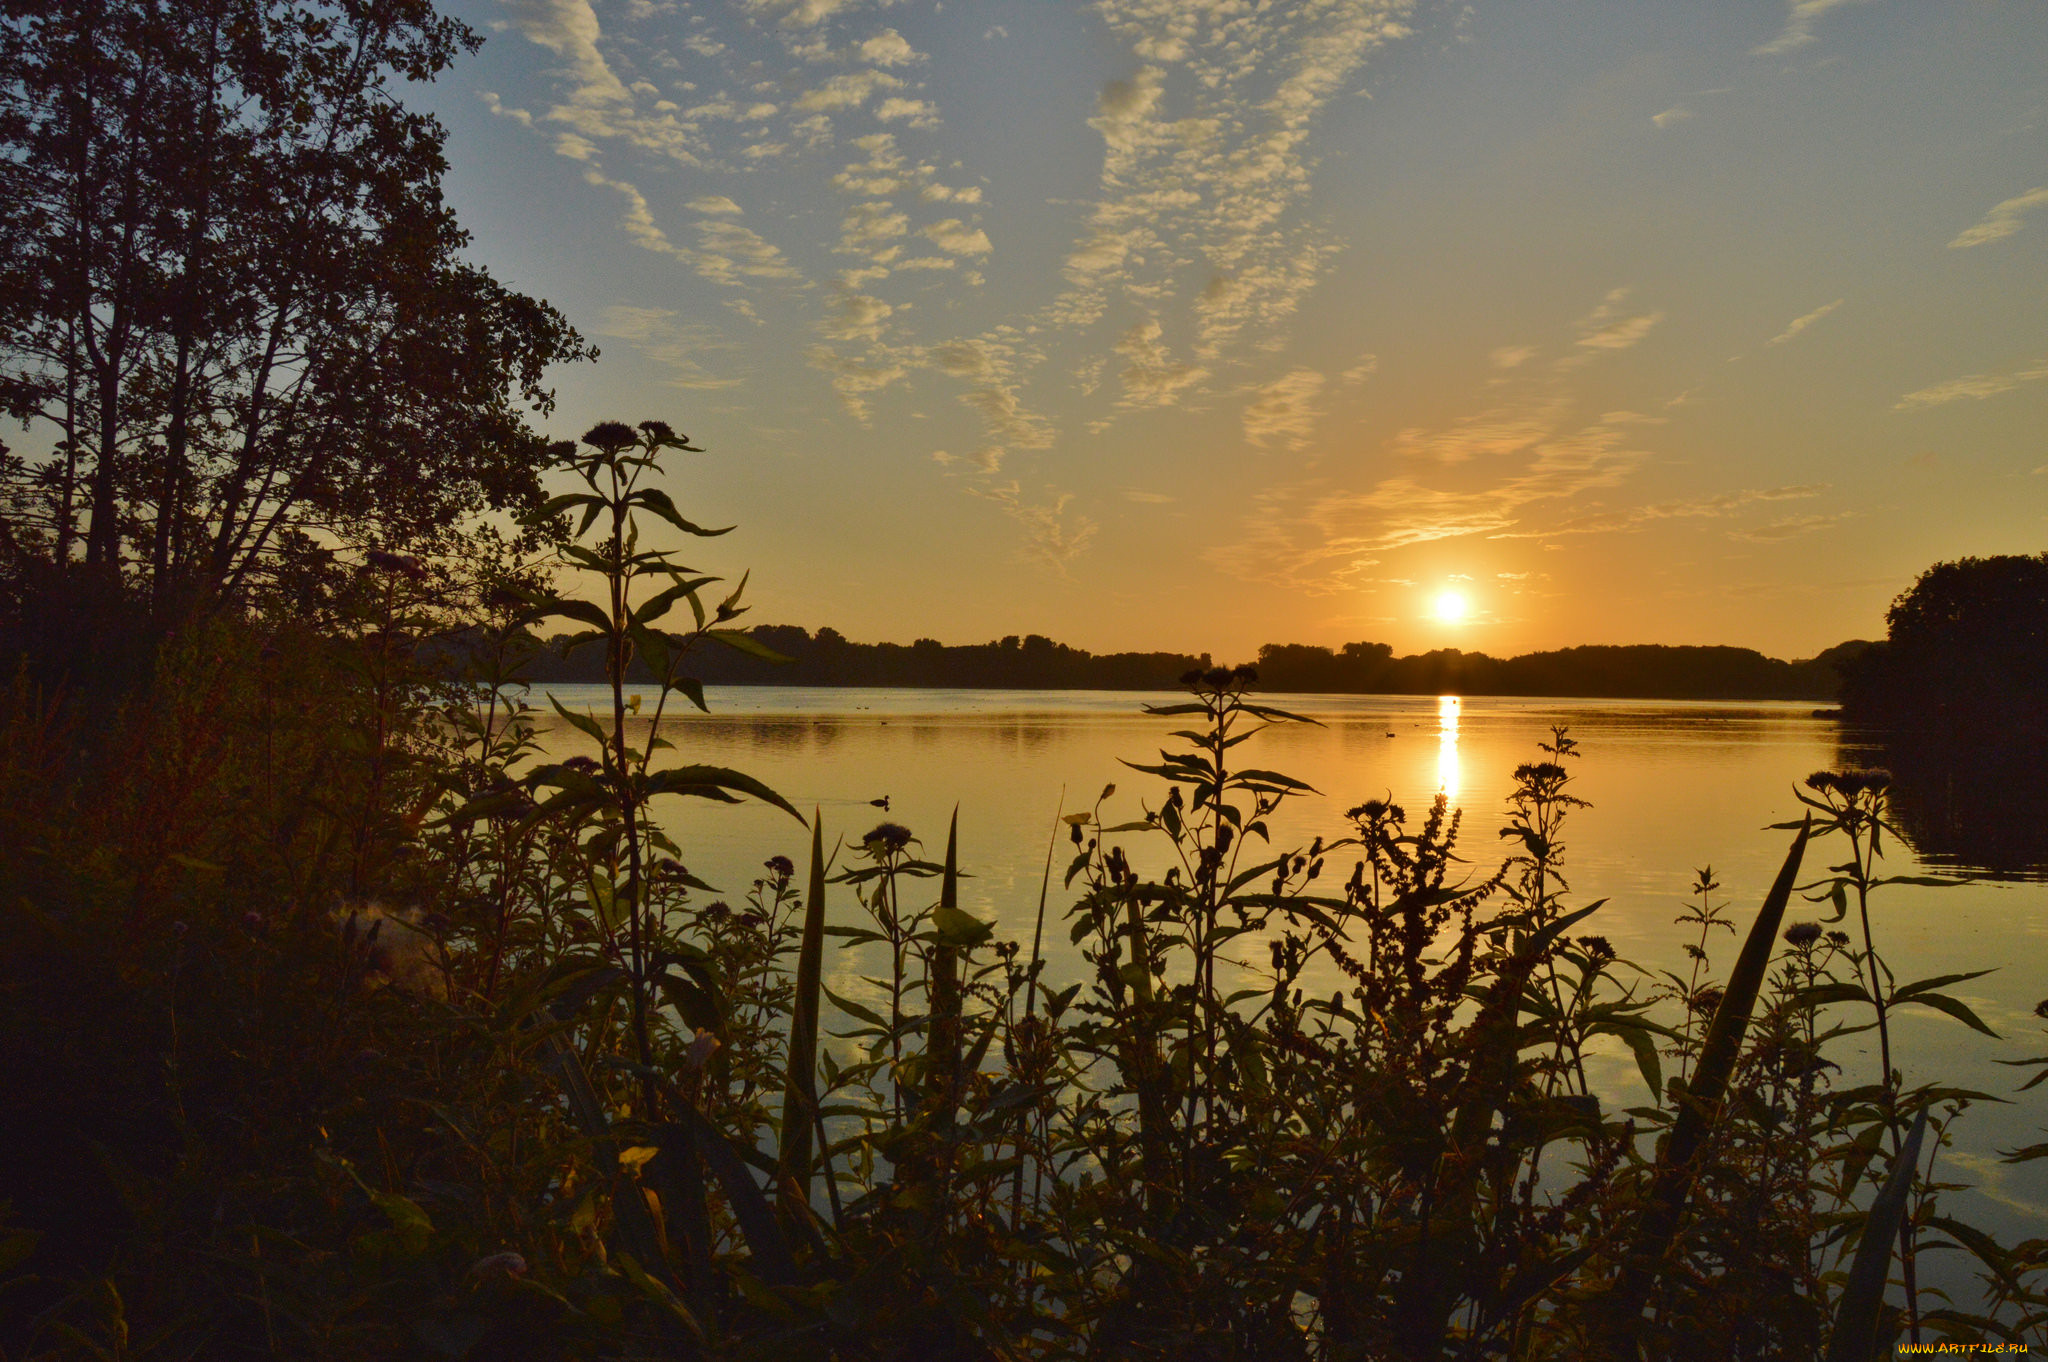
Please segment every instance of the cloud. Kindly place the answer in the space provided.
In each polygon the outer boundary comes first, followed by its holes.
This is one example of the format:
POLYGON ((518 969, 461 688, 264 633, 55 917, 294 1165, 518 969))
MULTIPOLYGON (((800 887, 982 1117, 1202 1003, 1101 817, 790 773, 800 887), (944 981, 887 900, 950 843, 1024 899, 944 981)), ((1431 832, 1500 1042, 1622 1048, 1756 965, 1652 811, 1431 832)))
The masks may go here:
POLYGON ((1408 475, 1384 479, 1363 492, 1307 482, 1259 493, 1240 540, 1207 551, 1205 560, 1230 575, 1321 595, 1352 588, 1361 572, 1384 552, 1440 540, 1475 535, 1499 536, 1515 528, 1528 507, 1623 482, 1647 456, 1627 446, 1625 428, 1603 420, 1555 433, 1535 445, 1522 468, 1499 481, 1474 487, 1429 486, 1408 475))
POLYGON ((1782 332, 1769 340, 1766 345, 1775 346, 1789 342, 1810 326, 1827 316, 1841 306, 1845 300, 1839 298, 1792 320, 1782 332))
POLYGON ((805 351, 806 360, 813 368, 830 375, 832 386, 849 415, 864 426, 871 423, 870 397, 904 379, 909 373, 908 367, 898 359, 863 360, 841 354, 827 346, 817 345, 805 351))
POLYGON ((923 129, 936 128, 939 122, 936 107, 927 101, 898 97, 891 97, 882 101, 876 111, 876 117, 883 122, 907 121, 911 127, 923 129))
POLYGON ((527 110, 508 107, 502 104, 500 97, 493 91, 479 91, 479 98, 491 114, 513 120, 527 127, 532 127, 534 120, 532 114, 527 110))
POLYGON ((829 113, 858 108, 879 90, 901 89, 903 81, 877 68, 831 76, 824 84, 803 93, 793 103, 793 108, 804 112, 829 113))
POLYGON ((1690 120, 1696 116, 1691 110, 1682 106, 1672 106, 1652 116, 1651 121, 1659 130, 1681 122, 1690 120))
POLYGON ((1171 495, 1134 488, 1124 488, 1121 493, 1126 500, 1136 503, 1152 505, 1174 503, 1177 499, 1171 495))
POLYGON ((1784 518, 1752 529, 1729 531, 1730 537, 1753 542, 1773 542, 1825 529, 1852 516, 1854 512, 1839 512, 1833 514, 1811 515, 1784 518))
POLYGON ((1379 361, 1376 354, 1368 353, 1361 355, 1356 363, 1341 374, 1341 381, 1347 386, 1357 386, 1363 384, 1378 371, 1379 361))
POLYGON ((702 165, 708 149, 699 132, 677 116, 673 104, 657 98, 648 112, 639 109, 639 101, 657 93, 651 85, 637 81, 630 87, 615 72, 599 45, 602 33, 590 0, 504 0, 513 25, 525 38, 563 57, 565 65, 555 72, 567 85, 565 96, 545 113, 543 120, 567 131, 556 143, 557 152, 577 160, 590 160, 597 145, 614 141, 693 167, 702 165))
POLYGON ((1515 369, 1534 356, 1536 352, 1536 347, 1525 345, 1496 348, 1490 355, 1490 361, 1494 367, 1502 369, 1515 369))
POLYGON ((1603 350, 1620 350, 1630 348, 1642 340, 1664 317, 1664 313, 1656 312, 1625 319, 1602 327, 1579 338, 1577 344, 1582 347, 1603 350))
POLYGON ((622 340, 655 365, 670 371, 664 385, 693 392, 732 388, 744 382, 741 378, 711 374, 700 361, 707 354, 732 349, 707 328, 679 324, 674 310, 620 304, 606 307, 590 330, 596 336, 622 340))
POLYGON ((1391 451, 1404 459, 1454 466, 1479 457, 1502 458, 1525 452, 1553 433, 1563 413, 1569 408, 1569 399, 1560 394, 1547 400, 1504 405, 1461 418, 1444 428, 1409 427, 1397 432, 1390 444, 1391 451))
POLYGON ((1958 234, 1948 245, 1950 249, 1967 249, 2002 240, 2015 234, 2021 229, 2023 216, 2031 210, 2048 204, 2048 187, 2037 187, 1999 203, 1989 210, 1979 222, 1958 234))
POLYGON ((704 214, 737 216, 742 214, 742 208, 729 197, 718 195, 700 197, 689 201, 687 205, 691 210, 704 214))
POLYGON ((1675 519, 1720 518, 1756 504, 1814 497, 1831 489, 1831 484, 1815 483, 1760 489, 1745 489, 1702 498, 1656 503, 1574 516, 1546 528, 1504 533, 1492 537, 1546 539, 1568 535, 1631 532, 1655 523, 1675 519))
POLYGON ((893 66, 926 61, 925 55, 917 52, 894 28, 887 28, 880 33, 861 42, 856 49, 861 59, 879 66, 893 66))
POLYGON ((2034 367, 2001 373, 1971 375, 1949 380, 1904 395, 1894 406, 1896 410, 1911 410, 1941 405, 1964 399, 1980 400, 1996 396, 2048 377, 2048 363, 2034 367))
POLYGON ((1256 352, 1276 343, 1340 244, 1334 230, 1305 210, 1317 161, 1309 144, 1310 133, 1333 99, 1356 92, 1355 73, 1373 51, 1406 35, 1411 0, 1325 0, 1299 5, 1249 5, 1230 0, 1102 0, 1094 9, 1138 60, 1133 74, 1103 86, 1089 125, 1104 139, 1098 195, 1067 256, 1068 289, 1043 315, 1050 327, 1083 332, 1103 319, 1117 295, 1143 301, 1149 312, 1185 303, 1193 308, 1192 353, 1207 366, 1226 360, 1232 347, 1247 340, 1256 352))
POLYGON ((1785 26, 1775 39, 1752 50, 1754 55, 1782 55, 1816 41, 1815 28, 1821 17, 1832 10, 1861 0, 1788 0, 1788 12, 1785 26))
POLYGON ((739 284, 743 278, 769 280, 792 280, 801 278, 801 274, 783 255, 779 248, 746 226, 723 218, 706 218, 697 224, 700 250, 691 256, 691 262, 701 276, 721 284, 739 284))
POLYGON ((832 310, 820 325, 820 333, 832 340, 878 340, 884 323, 894 312, 896 308, 878 298, 843 288, 834 301, 832 310))
POLYGON ((751 12, 780 15, 779 24, 784 29, 799 29, 815 27, 839 12, 850 7, 854 0, 745 0, 745 8, 751 12))
POLYGON ((968 226, 958 219, 946 219, 921 228, 921 234, 948 253, 958 255, 968 254, 985 255, 992 249, 988 238, 982 230, 968 226))
POLYGON ((1119 372, 1122 388, 1121 406, 1162 406, 1174 403, 1183 392, 1208 376, 1208 369, 1198 364, 1174 361, 1169 351, 1159 343, 1163 329, 1157 318, 1130 327, 1113 348, 1128 361, 1119 372))
POLYGON ((1015 480, 997 486, 969 489, 976 494, 996 503, 1026 532, 1021 557, 1064 578, 1071 563, 1085 552, 1099 528, 1093 519, 1079 513, 1068 513, 1074 499, 1069 493, 1055 492, 1044 500, 1031 501, 1024 494, 1015 480))
POLYGON ((1256 398, 1246 405, 1242 414, 1243 429, 1247 440, 1255 446, 1264 446, 1269 440, 1280 439, 1291 449, 1300 450, 1308 445, 1319 410, 1315 404, 1325 384, 1324 374, 1302 367, 1264 386, 1256 398))

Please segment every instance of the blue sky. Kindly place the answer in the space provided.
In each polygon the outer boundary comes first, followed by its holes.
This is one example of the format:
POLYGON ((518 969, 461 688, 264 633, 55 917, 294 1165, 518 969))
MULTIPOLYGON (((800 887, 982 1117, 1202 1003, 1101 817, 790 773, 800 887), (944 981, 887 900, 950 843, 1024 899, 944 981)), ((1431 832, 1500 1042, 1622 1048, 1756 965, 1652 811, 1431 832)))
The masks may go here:
POLYGON ((603 418, 666 418, 707 447, 671 480, 693 517, 740 524, 699 566, 752 576, 756 617, 876 638, 970 641, 1033 631, 1092 648, 1173 647, 1242 659, 1267 640, 1521 651, 1594 642, 1732 642, 1790 656, 1881 631, 1885 604, 1936 559, 2043 549, 2048 530, 2048 9, 2037 3, 1751 0, 1736 4, 1181 0, 1038 2, 463 0, 452 9, 491 38, 421 97, 451 128, 449 194, 494 273, 561 306, 604 356, 559 374, 558 435, 603 418), (1462 622, 1436 616, 1444 591, 1465 596, 1462 622))

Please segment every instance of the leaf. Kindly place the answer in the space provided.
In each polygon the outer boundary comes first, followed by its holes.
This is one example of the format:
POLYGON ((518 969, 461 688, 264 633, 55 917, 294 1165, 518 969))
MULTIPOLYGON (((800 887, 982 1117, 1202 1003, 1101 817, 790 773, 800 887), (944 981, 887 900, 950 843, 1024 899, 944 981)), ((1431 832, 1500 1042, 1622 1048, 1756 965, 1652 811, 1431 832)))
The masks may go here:
POLYGON ((549 601, 540 617, 544 618, 558 616, 574 620, 587 625, 599 634, 608 637, 615 632, 614 621, 595 603, 581 599, 557 596, 549 601))
POLYGON ((821 984, 821 990, 826 998, 842 1011, 857 1019, 882 1028, 886 1031, 889 1026, 888 1021, 872 1010, 839 995, 821 984))
POLYGON ((981 944, 993 934, 995 924, 978 919, 959 909, 942 905, 931 910, 931 921, 941 940, 951 946, 966 948, 981 944))
POLYGON ((1911 982, 1895 989, 1890 996, 1890 1002, 1895 1005, 1906 1000, 1923 991, 1946 987, 1955 983, 1970 981, 1994 973, 1994 968, 1969 972, 1937 976, 1911 982))
POLYGON ((720 580, 714 577, 704 576, 679 580, 650 597, 632 612, 632 622, 651 626, 667 614, 677 601, 693 594, 704 586, 720 580))
POLYGON ((740 652, 767 662, 778 664, 792 664, 793 660, 762 643, 746 631, 729 629, 711 629, 706 632, 706 636, 740 652))
POLYGON ((588 715, 580 715, 568 710, 555 696, 549 695, 550 703, 557 713, 571 725, 594 739, 603 747, 609 742, 608 736, 594 718, 588 715))
POLYGON ((1837 981, 1799 989, 1793 995, 1794 1002, 1804 1008, 1812 1009, 1835 1004, 1851 1002, 1872 1005, 1872 1000, 1866 988, 1859 983, 1837 981))
POLYGON ((787 800, 761 782, 740 772, 723 767, 694 765, 666 769, 649 776, 643 787, 643 793, 649 796, 666 793, 718 798, 718 794, 708 792, 740 792, 780 808, 801 822, 807 822, 787 800))
POLYGON ((641 506, 688 534, 700 537, 717 537, 731 532, 732 526, 719 529, 706 529, 684 518, 667 493, 657 488, 638 489, 628 500, 629 504, 641 506))
POLYGON ((1625 1041, 1633 1052, 1641 1074, 1649 1090, 1653 1101, 1661 1099, 1664 1092, 1660 1052, 1655 1035, 1645 1028, 1638 1026, 1610 1025, 1607 1029, 1625 1041))
POLYGON ((1877 1346, 1877 1329, 1892 1252, 1906 1214, 1908 1200, 1927 1123, 1927 1112, 1923 1107, 1866 1218, 1862 1237, 1838 1306, 1826 1362, 1867 1362, 1877 1346))
POLYGON ((1990 1028, 1964 1003, 1947 995, 1930 992, 1922 992, 1902 1001, 1906 1003, 1929 1006, 1962 1022, 1979 1032, 1994 1039, 1999 1039, 1998 1034, 1990 1028))

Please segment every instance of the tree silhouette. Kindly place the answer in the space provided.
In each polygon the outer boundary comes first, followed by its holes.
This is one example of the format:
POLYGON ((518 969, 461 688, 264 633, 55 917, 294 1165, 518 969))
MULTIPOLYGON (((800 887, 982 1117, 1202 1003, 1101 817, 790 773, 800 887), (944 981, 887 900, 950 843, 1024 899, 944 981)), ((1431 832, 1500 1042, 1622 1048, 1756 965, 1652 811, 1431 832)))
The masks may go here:
POLYGON ((161 621, 193 605, 236 599, 295 532, 314 528, 363 543, 401 544, 481 508, 532 505, 547 449, 524 417, 550 405, 545 366, 591 354, 553 308, 507 289, 458 255, 468 239, 441 198, 444 129, 400 104, 394 85, 430 79, 481 40, 421 0, 359 5, 240 0, 0 0, 0 338, 0 405, 41 440, 12 459, 0 549, 18 591, 85 578, 105 589, 137 591, 161 621))
POLYGON ((1846 669, 1843 699, 1848 716, 1862 721, 1938 730, 1952 737, 2047 735, 2043 712, 2048 696, 2048 554, 1964 559, 1930 566, 1893 604, 1888 614, 1889 638, 1846 669))

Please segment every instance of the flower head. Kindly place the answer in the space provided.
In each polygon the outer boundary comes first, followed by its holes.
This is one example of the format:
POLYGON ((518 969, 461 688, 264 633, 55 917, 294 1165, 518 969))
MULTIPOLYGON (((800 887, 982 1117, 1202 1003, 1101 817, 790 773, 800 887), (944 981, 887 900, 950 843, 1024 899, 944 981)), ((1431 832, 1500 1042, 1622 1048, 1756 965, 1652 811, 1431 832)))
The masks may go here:
POLYGON ((622 422, 606 421, 597 424, 583 435, 584 443, 603 450, 617 450, 636 444, 636 436, 633 428, 622 422))
POLYGON ((879 855, 900 852, 913 840, 910 830, 894 822, 884 822, 875 827, 862 839, 864 847, 873 854, 879 855))
POLYGON ((1795 948, 1804 949, 1811 947, 1821 939, 1823 928, 1816 922, 1800 922, 1793 924, 1785 929, 1784 940, 1795 948))

